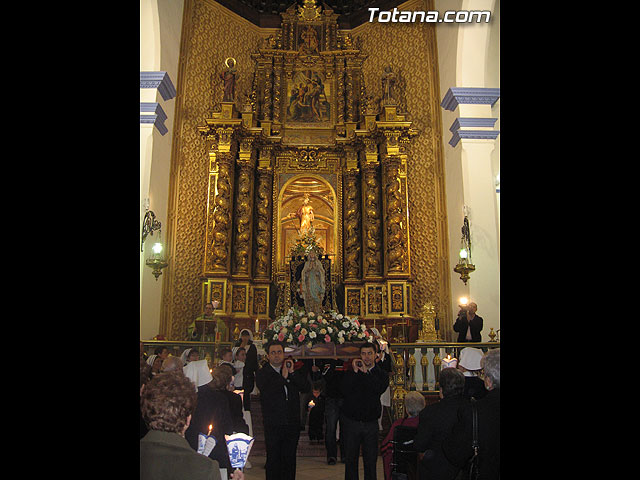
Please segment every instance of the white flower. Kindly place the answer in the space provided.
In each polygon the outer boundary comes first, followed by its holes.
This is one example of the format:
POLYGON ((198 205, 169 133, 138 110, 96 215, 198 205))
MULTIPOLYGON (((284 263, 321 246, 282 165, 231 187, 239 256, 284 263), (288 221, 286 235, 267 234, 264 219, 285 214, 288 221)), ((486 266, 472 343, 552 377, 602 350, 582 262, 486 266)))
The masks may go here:
POLYGON ((362 339, 364 335, 362 333, 358 333, 357 336, 357 338, 361 339, 361 337, 362 339))
POLYGON ((321 328, 323 329, 320 329, 319 333, 323 335, 327 333, 327 330, 325 328, 321 328))
POLYGON ((339 314, 335 317, 339 320, 343 318, 343 315, 341 314, 339 314))
POLYGON ((309 333, 309 337, 312 338, 316 338, 317 335, 316 332, 312 331, 309 333))
POLYGON ((351 324, 347 321, 343 322, 342 321, 342 326, 346 328, 348 328, 350 325, 351 324))
POLYGON ((307 323, 308 320, 307 317, 303 317, 301 320, 301 323, 307 323))
POLYGON ((292 334, 289 334, 287 339, 290 343, 291 342, 293 341, 293 337, 292 334))
POLYGON ((343 337, 341 336, 339 336, 338 341, 339 344, 343 344, 345 341, 343 337))
POLYGON ((274 334, 272 340, 277 340, 278 336, 278 334, 274 334))
POLYGON ((290 320, 287 322, 288 326, 293 326, 293 320, 290 320))
POLYGON ((314 312, 308 312, 308 316, 310 317, 315 316, 314 312))
POLYGON ((330 335, 333 331, 332 327, 327 327, 327 331, 330 335))
POLYGON ((338 337, 342 338, 344 335, 344 331, 340 330, 339 332, 338 330, 338 337))
POLYGON ((313 344, 312 346, 312 342, 308 342, 307 345, 309 348, 312 348, 313 344))

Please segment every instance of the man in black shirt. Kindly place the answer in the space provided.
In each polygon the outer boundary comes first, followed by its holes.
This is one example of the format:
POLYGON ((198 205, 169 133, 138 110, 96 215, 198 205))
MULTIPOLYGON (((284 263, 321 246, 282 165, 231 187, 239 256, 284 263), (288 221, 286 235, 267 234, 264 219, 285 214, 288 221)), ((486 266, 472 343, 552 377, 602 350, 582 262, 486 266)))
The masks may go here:
POLYGON ((300 432, 300 392, 308 392, 310 388, 305 369, 294 370, 294 363, 292 358, 284 359, 284 348, 282 343, 274 342, 266 345, 267 356, 269 363, 264 365, 256 374, 256 384, 260 392, 260 400, 262 408, 267 459, 265 467, 267 480, 295 480, 296 466, 296 453, 300 432))
POLYGON ((345 373, 342 383, 342 391, 344 398, 341 413, 342 424, 344 428, 345 469, 345 480, 358 480, 358 462, 360 447, 362 447, 365 480, 376 480, 376 464, 378 452, 378 419, 381 413, 380 395, 385 391, 389 383, 388 373, 382 370, 376 363, 376 351, 374 345, 370 343, 364 343, 360 348, 360 357, 353 360, 353 370, 345 373))

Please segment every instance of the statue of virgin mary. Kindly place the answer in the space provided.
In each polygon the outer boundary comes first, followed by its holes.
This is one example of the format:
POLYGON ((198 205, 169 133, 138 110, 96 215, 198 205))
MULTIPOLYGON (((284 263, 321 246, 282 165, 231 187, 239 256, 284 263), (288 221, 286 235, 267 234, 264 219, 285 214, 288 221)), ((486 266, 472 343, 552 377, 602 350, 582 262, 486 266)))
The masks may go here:
POLYGON ((322 304, 325 294, 325 271, 314 250, 310 250, 304 267, 301 273, 301 295, 304 301, 306 311, 318 314, 323 312, 322 304))

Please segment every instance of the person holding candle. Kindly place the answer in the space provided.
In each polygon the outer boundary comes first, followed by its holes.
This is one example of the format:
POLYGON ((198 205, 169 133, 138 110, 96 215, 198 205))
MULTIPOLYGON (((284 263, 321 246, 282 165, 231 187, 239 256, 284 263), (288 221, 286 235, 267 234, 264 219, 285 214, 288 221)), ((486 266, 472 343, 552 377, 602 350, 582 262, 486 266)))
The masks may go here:
POLYGON ((185 433, 185 438, 193 450, 197 451, 198 445, 198 433, 207 433, 209 425, 213 425, 212 434, 216 439, 216 445, 210 453, 209 458, 217 460, 221 468, 225 468, 230 472, 231 466, 223 435, 233 433, 233 424, 230 406, 225 394, 219 391, 205 359, 187 364, 184 368, 184 375, 192 380, 192 388, 197 386, 197 404, 190 424, 185 433))
POLYGON ((242 371, 242 387, 244 391, 243 402, 244 410, 248 413, 251 409, 251 393, 254 389, 255 383, 255 374, 258 368, 258 360, 257 349, 253 342, 253 336, 251 331, 245 328, 241 330, 239 339, 236 343, 236 348, 244 348, 246 352, 246 357, 242 371))
MULTIPOLYGON (((166 480, 176 478, 188 478, 192 480, 221 480, 220 469, 218 462, 195 452, 185 438, 185 433, 190 424, 197 400, 197 395, 192 382, 186 377, 178 372, 161 373, 146 384, 141 396, 141 409, 143 417, 151 430, 140 441, 140 480, 166 480)), ((231 480, 244 480, 244 473, 238 470, 231 474, 231 480)))
POLYGON ((483 327, 483 318, 476 314, 477 309, 477 305, 474 301, 465 306, 460 304, 461 310, 453 327, 454 331, 458 333, 457 343, 470 342, 481 342, 481 331, 483 327))
POLYGON ((322 391, 323 387, 322 381, 317 381, 313 383, 312 390, 312 396, 307 406, 308 410, 309 428, 309 438, 311 442, 317 441, 319 444, 323 439, 323 429, 325 405, 325 397, 322 391))
POLYGON ((260 392, 260 400, 262 408, 266 451, 266 480, 294 480, 296 472, 296 454, 300 431, 300 392, 308 392, 310 388, 305 369, 294 370, 294 363, 292 358, 284 359, 284 345, 276 340, 267 344, 265 349, 268 361, 256 374, 256 384, 260 392))
POLYGON ((362 448, 365 480, 376 480, 376 465, 378 453, 378 421, 382 408, 380 397, 389 385, 389 375, 376 362, 377 355, 374 344, 367 342, 360 346, 360 358, 353 359, 352 364, 353 369, 345 373, 342 381, 341 388, 344 398, 341 413, 341 424, 344 428, 345 480, 358 480, 358 459, 362 448))

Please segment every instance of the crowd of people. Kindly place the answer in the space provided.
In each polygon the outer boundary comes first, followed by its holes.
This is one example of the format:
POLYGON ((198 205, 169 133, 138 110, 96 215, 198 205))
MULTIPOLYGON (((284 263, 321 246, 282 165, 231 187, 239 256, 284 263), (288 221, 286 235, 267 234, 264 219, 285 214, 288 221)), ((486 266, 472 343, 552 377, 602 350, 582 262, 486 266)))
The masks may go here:
MULTIPOLYGON (((418 452, 417 471, 420 479, 454 480, 472 456, 472 404, 477 412, 480 444, 479 466, 484 478, 499 478, 500 458, 500 349, 492 349, 485 353, 480 349, 468 347, 461 350, 457 367, 442 369, 439 376, 439 402, 425 406, 425 397, 420 392, 408 392, 405 398, 405 417, 393 423, 385 439, 379 441, 385 403, 391 405, 388 398, 391 361, 388 343, 372 330, 375 341, 361 344, 358 358, 297 360, 285 354, 285 344, 275 341, 264 344, 265 358, 259 363, 251 332, 245 329, 234 347, 221 351, 222 363, 211 370, 195 350, 186 349, 180 358, 172 356, 160 348, 147 358, 141 347, 141 478, 168 478, 168 472, 182 464, 190 478, 219 478, 219 468, 231 469, 226 442, 218 442, 207 458, 197 453, 198 433, 210 431, 217 440, 236 431, 253 435, 251 419, 251 392, 257 387, 262 413, 266 451, 266 480, 296 479, 296 455, 301 432, 308 426, 309 441, 319 444, 324 441, 328 466, 344 462, 345 480, 357 480, 360 454, 364 468, 364 480, 377 479, 376 462, 382 452, 384 480, 392 479, 394 434, 398 426, 415 428, 414 448, 418 452), (166 454, 160 464, 168 467, 151 466, 162 452, 166 454), (180 458, 179 464, 170 460, 180 458)), ((235 480, 245 478, 239 469, 229 476, 235 480)))

